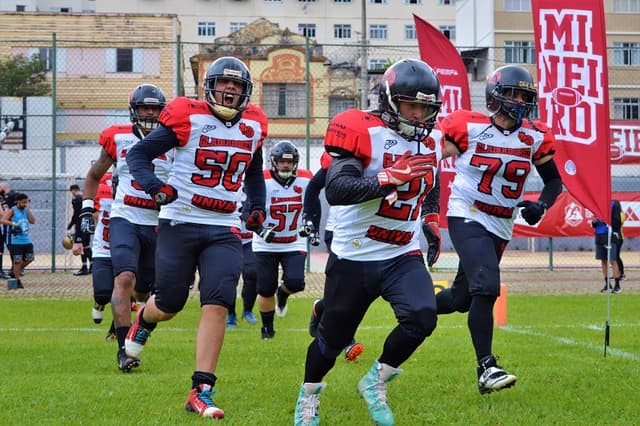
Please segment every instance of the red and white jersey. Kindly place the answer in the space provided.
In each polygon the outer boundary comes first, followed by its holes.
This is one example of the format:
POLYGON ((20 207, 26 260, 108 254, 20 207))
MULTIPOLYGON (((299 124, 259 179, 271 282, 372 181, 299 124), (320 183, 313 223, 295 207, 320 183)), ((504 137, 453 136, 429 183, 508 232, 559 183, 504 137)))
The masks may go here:
POLYGON ((98 216, 92 242, 92 258, 110 258, 109 231, 110 213, 113 199, 112 196, 112 173, 106 173, 99 182, 98 190, 94 200, 94 209, 98 212, 98 216))
MULTIPOLYGON (((414 180, 397 188, 397 200, 391 203, 382 197, 357 204, 343 206, 331 207, 336 218, 331 249, 338 257, 358 261, 371 261, 389 259, 421 248, 419 238, 421 231, 420 217, 423 199, 433 186, 437 169, 435 168, 423 179, 414 180)), ((435 165, 440 159, 442 153, 432 137, 423 142, 409 141, 387 127, 379 117, 368 112, 356 110, 349 110, 335 116, 330 122, 325 138, 325 147, 330 151, 330 146, 349 152, 363 163, 363 177, 372 177, 385 168, 391 167, 407 150, 417 154, 431 156, 435 165)))
POLYGON ((554 152, 554 137, 541 122, 535 124, 541 131, 534 129, 527 121, 523 121, 522 126, 510 133, 493 126, 490 117, 484 114, 463 110, 459 110, 450 114, 438 125, 442 132, 444 140, 452 142, 461 153, 455 159, 455 175, 448 204, 448 216, 466 218, 480 223, 490 232, 508 241, 512 238, 513 223, 518 213, 517 205, 522 199, 526 180, 531 170, 534 161, 554 152))
POLYGON ((160 217, 183 222, 227 226, 240 227, 240 214, 238 208, 241 201, 244 174, 267 134, 267 118, 260 108, 251 104, 242 113, 242 117, 238 123, 229 128, 220 120, 211 113, 206 102, 180 97, 171 102, 163 109, 158 121, 173 131, 179 141, 179 145, 175 150, 175 158, 168 183, 178 190, 178 199, 160 209, 160 217))
POLYGON ((266 169, 264 173, 266 188, 266 217, 263 225, 265 228, 272 227, 276 235, 271 242, 267 243, 255 233, 253 237, 252 248, 254 252, 281 252, 302 251, 307 252, 307 238, 300 237, 298 233, 302 223, 303 198, 309 182, 313 176, 309 170, 298 169, 296 177, 288 186, 284 186, 273 177, 271 170, 266 169))
MULTIPOLYGON (((126 157, 129 150, 141 140, 133 131, 133 124, 112 126, 103 131, 100 136, 100 144, 103 148, 115 162, 118 179, 117 191, 112 204, 111 216, 123 218, 134 224, 155 226, 158 222, 158 212, 153 199, 135 181, 128 167, 126 157)), ((173 150, 161 155, 152 161, 155 175, 163 181, 167 180, 173 159, 173 150)))

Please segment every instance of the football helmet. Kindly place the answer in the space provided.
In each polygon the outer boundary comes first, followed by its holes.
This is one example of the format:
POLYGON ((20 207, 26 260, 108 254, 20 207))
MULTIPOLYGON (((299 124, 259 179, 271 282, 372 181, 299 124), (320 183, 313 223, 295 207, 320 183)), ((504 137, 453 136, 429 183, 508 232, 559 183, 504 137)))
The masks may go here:
POLYGON ((133 124, 138 127, 141 132, 146 135, 156 128, 158 123, 157 119, 160 113, 166 104, 166 98, 160 88, 152 84, 143 84, 136 87, 131 93, 129 99, 129 103, 130 119, 133 124), (137 110, 138 106, 152 106, 157 107, 157 112, 151 117, 139 114, 137 110))
POLYGON ((238 59, 233 57, 222 57, 217 59, 209 66, 204 83, 205 100, 215 115, 219 118, 226 121, 232 120, 247 107, 252 91, 253 85, 249 71, 246 65, 238 59), (219 95, 223 98, 229 96, 238 96, 239 98, 234 107, 227 106, 219 103, 215 100, 216 88, 219 79, 233 80, 240 82, 244 85, 243 90, 239 93, 234 93, 221 91, 219 95))
POLYGON ((507 65, 497 69, 489 75, 485 89, 486 103, 487 109, 493 113, 502 113, 510 117, 516 121, 516 126, 520 125, 523 118, 529 118, 530 113, 535 109, 537 102, 537 90, 531 73, 523 67, 516 65, 507 65), (525 96, 524 102, 513 99, 516 91, 521 91, 525 96))
POLYGON ((270 152, 271 166, 271 170, 273 175, 284 181, 296 176, 299 160, 299 152, 293 143, 287 140, 283 140, 274 145, 270 152), (277 161, 288 160, 293 161, 293 167, 289 170, 280 170, 277 161))
POLYGON ((421 140, 428 136, 436 123, 436 119, 442 103, 440 99, 440 83, 433 69, 425 62, 413 59, 401 59, 388 68, 382 77, 379 87, 378 108, 381 113, 381 118, 387 126, 396 131, 409 140, 421 140), (419 121, 415 121, 400 115, 398 101, 424 104, 428 107, 425 117, 419 121))

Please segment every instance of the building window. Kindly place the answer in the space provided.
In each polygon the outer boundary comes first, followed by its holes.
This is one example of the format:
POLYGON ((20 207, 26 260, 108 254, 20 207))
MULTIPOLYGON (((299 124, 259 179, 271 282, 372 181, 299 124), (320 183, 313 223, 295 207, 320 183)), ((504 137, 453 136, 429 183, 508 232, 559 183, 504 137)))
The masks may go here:
POLYGON ((26 6, 24 5, 16 5, 16 12, 25 12, 26 10, 26 6))
POLYGON ((385 59, 369 59, 369 63, 368 68, 369 71, 383 71, 388 67, 389 63, 389 61, 385 59))
POLYGON ((351 25, 347 24, 334 24, 334 38, 339 39, 344 39, 351 38, 351 25))
POLYGON ((351 3, 351 0, 334 0, 335 3, 351 3))
POLYGON ((621 13, 636 13, 640 12, 640 0, 614 0, 613 5, 613 11, 621 13))
POLYGON ((640 43, 628 42, 614 42, 613 45, 614 48, 613 53, 614 65, 640 65, 640 43))
POLYGON ((505 63, 535 64, 535 47, 533 41, 505 41, 505 63))
POLYGON ((504 0, 504 11, 531 11, 531 5, 530 0, 504 0))
POLYGON ((52 49, 44 47, 45 48, 36 48, 30 49, 30 55, 32 60, 36 56, 39 61, 44 63, 44 66, 47 71, 49 71, 52 69, 51 56, 52 49))
POLYGON ((414 5, 422 5, 423 3, 423 1, 421 0, 404 0, 405 4, 414 5))
POLYGON ((386 0, 369 0, 371 4, 387 4, 388 1, 386 0))
POLYGON ((301 119, 305 117, 306 105, 306 89, 305 84, 281 83, 266 83, 263 85, 262 108, 268 117, 293 118, 301 119))
POLYGON ((455 5, 456 1, 457 0, 439 0, 439 4, 442 5, 455 5))
POLYGON ((332 117, 348 109, 352 109, 356 107, 356 103, 354 99, 350 98, 333 96, 329 98, 329 116, 332 117))
POLYGON ((298 2, 314 2, 317 0, 298 0, 298 2))
POLYGON ((133 49, 129 48, 116 48, 116 72, 133 72, 133 49))
POLYGON ((316 24, 298 24, 298 33, 303 35, 303 36, 311 38, 315 38, 316 36, 316 24))
POLYGON ((201 37, 208 37, 215 36, 216 34, 216 26, 215 22, 198 22, 198 36, 201 37))
POLYGON ((613 119, 620 120, 640 120, 640 98, 613 98, 613 119))
POLYGON ((246 27, 246 22, 231 22, 230 25, 230 33, 232 33, 240 30, 246 27))
POLYGON ((439 29, 447 38, 451 40, 455 40, 456 36, 456 27, 454 26, 439 26, 439 29))
POLYGON ((405 39, 408 40, 415 40, 417 39, 417 35, 415 25, 405 25, 404 27, 405 39))
POLYGON ((371 39, 375 39, 382 40, 387 39, 387 25, 374 24, 369 26, 369 38, 371 39))

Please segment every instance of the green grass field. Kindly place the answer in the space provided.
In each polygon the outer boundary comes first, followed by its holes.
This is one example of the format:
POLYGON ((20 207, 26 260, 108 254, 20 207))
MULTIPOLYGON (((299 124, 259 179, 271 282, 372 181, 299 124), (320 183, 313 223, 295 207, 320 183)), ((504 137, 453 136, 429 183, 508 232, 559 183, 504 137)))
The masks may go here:
MULTIPOLYGON (((495 330, 494 351, 501 357, 500 364, 520 378, 514 388, 483 396, 478 393, 474 357, 466 325, 466 315, 456 314, 440 317, 437 330, 403 366, 404 374, 389 384, 389 400, 398 425, 631 425, 640 423, 640 344, 639 293, 611 296, 611 345, 603 357, 604 326, 607 315, 607 298, 603 295, 514 295, 508 296, 508 326, 495 330)), ((195 330, 198 319, 198 301, 191 299, 183 312, 171 321, 160 325, 151 337, 142 358, 142 366, 130 374, 122 374, 116 367, 116 343, 103 341, 111 317, 108 313, 102 326, 91 323, 89 301, 0 299, 0 425, 62 424, 67 425, 136 425, 201 424, 204 420, 183 410, 193 368, 195 330)), ((276 318, 276 339, 269 341, 260 340, 259 326, 243 324, 227 333, 219 368, 216 403, 226 411, 225 425, 292 425, 294 405, 302 378, 305 353, 310 339, 307 329, 311 299, 291 298, 287 318, 276 318)), ((387 304, 379 300, 369 311, 356 337, 367 347, 359 363, 347 363, 341 358, 325 379, 328 385, 320 400, 322 425, 370 425, 367 409, 355 390, 357 383, 380 352, 383 339, 395 323, 387 304)))

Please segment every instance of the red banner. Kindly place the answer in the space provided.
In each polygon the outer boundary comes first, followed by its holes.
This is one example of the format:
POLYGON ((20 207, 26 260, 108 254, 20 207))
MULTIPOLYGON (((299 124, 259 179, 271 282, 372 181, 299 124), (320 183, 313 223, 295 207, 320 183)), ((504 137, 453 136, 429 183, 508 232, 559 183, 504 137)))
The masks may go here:
POLYGON ((541 118, 552 130, 557 141, 555 159, 561 174, 564 186, 582 204, 606 222, 610 223, 611 178, 610 165, 608 80, 604 4, 603 0, 531 0, 537 60, 539 109, 541 118))
MULTIPOLYGON (((536 226, 529 226, 520 216, 516 219, 513 237, 578 237, 593 236, 594 232, 590 222, 594 217, 593 213, 587 209, 574 197, 566 192, 562 192, 554 204, 545 214, 542 220, 536 226)), ((613 194, 613 199, 619 200, 626 219, 623 228, 624 237, 640 237, 640 192, 621 192, 613 194)), ((535 200, 539 197, 539 193, 527 193, 524 199, 535 200)))
POLYGON ((610 127, 610 151, 611 163, 616 165, 627 164, 640 165, 640 121, 634 121, 612 120, 610 127))
MULTIPOLYGON (((443 103, 438 119, 442 119, 451 112, 460 109, 471 110, 470 92, 467 71, 461 56, 456 48, 451 42, 440 30, 414 14, 414 20, 421 59, 426 62, 433 68, 439 79, 440 83, 441 97, 443 103)), ((447 204, 450 193, 449 187, 455 175, 454 158, 449 158, 440 162, 439 170, 441 190, 440 199, 440 212, 442 218, 446 218, 447 204)), ((441 226, 446 227, 446 220, 441 220, 441 226)))

